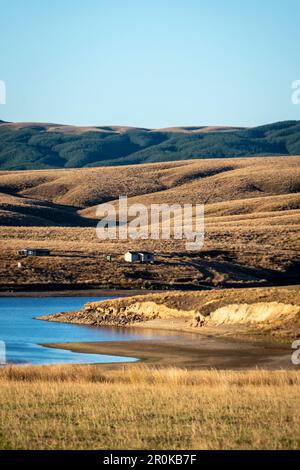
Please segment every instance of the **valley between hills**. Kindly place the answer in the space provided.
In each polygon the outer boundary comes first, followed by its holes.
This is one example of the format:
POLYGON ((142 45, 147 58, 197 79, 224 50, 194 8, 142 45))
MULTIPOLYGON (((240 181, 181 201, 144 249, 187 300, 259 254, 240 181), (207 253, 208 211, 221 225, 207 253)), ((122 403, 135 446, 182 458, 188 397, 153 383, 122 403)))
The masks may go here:
POLYGON ((193 289, 217 287, 239 287, 296 284, 300 281, 299 237, 300 230, 300 160, 298 156, 259 157, 193 160, 109 167, 11 171, 0 171, 0 210, 1 290, 103 289, 193 289), (196 251, 186 251, 185 240, 98 240, 95 230, 97 222, 96 208, 99 203, 111 202, 117 206, 118 195, 128 195, 128 204, 136 202, 149 206, 154 203, 205 204, 205 236, 203 249, 196 251), (152 264, 127 264, 122 256, 128 249, 152 251, 156 261, 152 264), (16 251, 28 247, 49 248, 51 256, 21 258, 16 251), (107 255, 113 258, 107 262, 107 255))

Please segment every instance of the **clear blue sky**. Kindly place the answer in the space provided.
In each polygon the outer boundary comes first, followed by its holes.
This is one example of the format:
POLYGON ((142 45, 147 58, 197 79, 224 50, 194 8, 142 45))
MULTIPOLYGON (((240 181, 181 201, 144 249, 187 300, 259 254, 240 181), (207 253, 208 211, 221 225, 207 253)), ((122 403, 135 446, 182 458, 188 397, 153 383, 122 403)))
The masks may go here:
POLYGON ((7 83, 7 105, 0 105, 0 119, 15 121, 40 121, 87 125, 119 124, 152 127, 216 124, 237 125, 254 125, 288 119, 300 119, 300 106, 291 104, 291 82, 300 78, 300 0, 87 0, 0 0, 0 78, 7 83))

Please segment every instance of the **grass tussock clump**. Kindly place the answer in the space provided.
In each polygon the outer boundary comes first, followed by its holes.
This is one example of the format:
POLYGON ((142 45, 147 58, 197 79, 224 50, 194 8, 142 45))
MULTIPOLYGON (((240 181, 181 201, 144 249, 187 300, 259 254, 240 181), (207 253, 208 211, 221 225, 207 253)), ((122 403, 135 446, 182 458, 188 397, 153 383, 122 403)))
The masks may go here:
POLYGON ((72 365, 38 366, 40 367, 32 366, 23 366, 21 367, 13 365, 8 365, 0 369, 0 383, 6 380, 8 381, 27 382, 55 382, 59 383, 64 382, 74 382, 78 383, 97 382, 105 381, 106 379, 104 375, 100 373, 98 366, 86 365, 72 365))
POLYGON ((256 370, 244 372, 220 371, 191 371, 173 368, 152 368, 144 366, 127 366, 118 370, 105 370, 94 365, 90 366, 6 367, 0 371, 0 449, 210 449, 296 449, 300 447, 300 375, 298 371, 275 371, 256 370))

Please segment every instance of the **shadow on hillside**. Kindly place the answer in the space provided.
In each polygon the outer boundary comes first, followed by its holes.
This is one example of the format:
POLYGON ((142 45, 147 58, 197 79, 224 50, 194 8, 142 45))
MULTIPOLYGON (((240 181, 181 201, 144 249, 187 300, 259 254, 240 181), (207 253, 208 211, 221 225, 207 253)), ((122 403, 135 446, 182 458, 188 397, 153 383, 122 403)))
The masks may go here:
POLYGON ((248 264, 246 260, 242 263, 239 259, 239 254, 231 251, 216 249, 194 253, 188 252, 175 252, 164 255, 165 260, 160 263, 171 266, 178 266, 178 264, 194 267, 203 278, 205 284, 213 284, 220 287, 235 287, 248 285, 253 287, 262 285, 262 283, 272 285, 279 285, 300 284, 300 260, 293 260, 287 268, 283 271, 262 267, 258 264, 255 266, 248 264))

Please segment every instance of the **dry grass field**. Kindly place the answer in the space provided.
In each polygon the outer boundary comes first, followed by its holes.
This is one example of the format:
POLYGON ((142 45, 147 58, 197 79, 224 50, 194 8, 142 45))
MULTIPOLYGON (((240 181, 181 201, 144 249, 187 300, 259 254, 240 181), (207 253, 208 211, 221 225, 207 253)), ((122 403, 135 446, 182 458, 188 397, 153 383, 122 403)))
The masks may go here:
POLYGON ((6 367, 0 371, 0 427, 0 449, 211 449, 298 449, 300 445, 300 376, 298 372, 288 371, 271 372, 260 370, 246 372, 214 371, 188 371, 174 368, 160 369, 145 367, 126 367, 122 370, 105 372, 98 366, 45 366, 41 367, 6 367))
POLYGON ((1 290, 19 285, 51 288, 55 286, 147 288, 198 288, 202 286, 231 286, 299 283, 300 183, 300 157, 253 158, 198 160, 104 168, 21 171, 0 171, 0 222, 1 290), (202 251, 186 252, 184 240, 165 240, 105 241, 97 239, 95 232, 96 219, 95 210, 97 204, 115 200, 120 195, 128 195, 128 203, 141 202, 148 207, 152 203, 205 203, 205 243, 202 251), (144 249, 156 252, 156 264, 149 266, 137 265, 133 268, 122 261, 122 254, 129 249, 144 249), (53 255, 47 258, 25 259, 21 269, 16 266, 19 258, 15 251, 26 246, 49 247, 53 255), (106 254, 113 254, 113 263, 106 262, 106 254))

